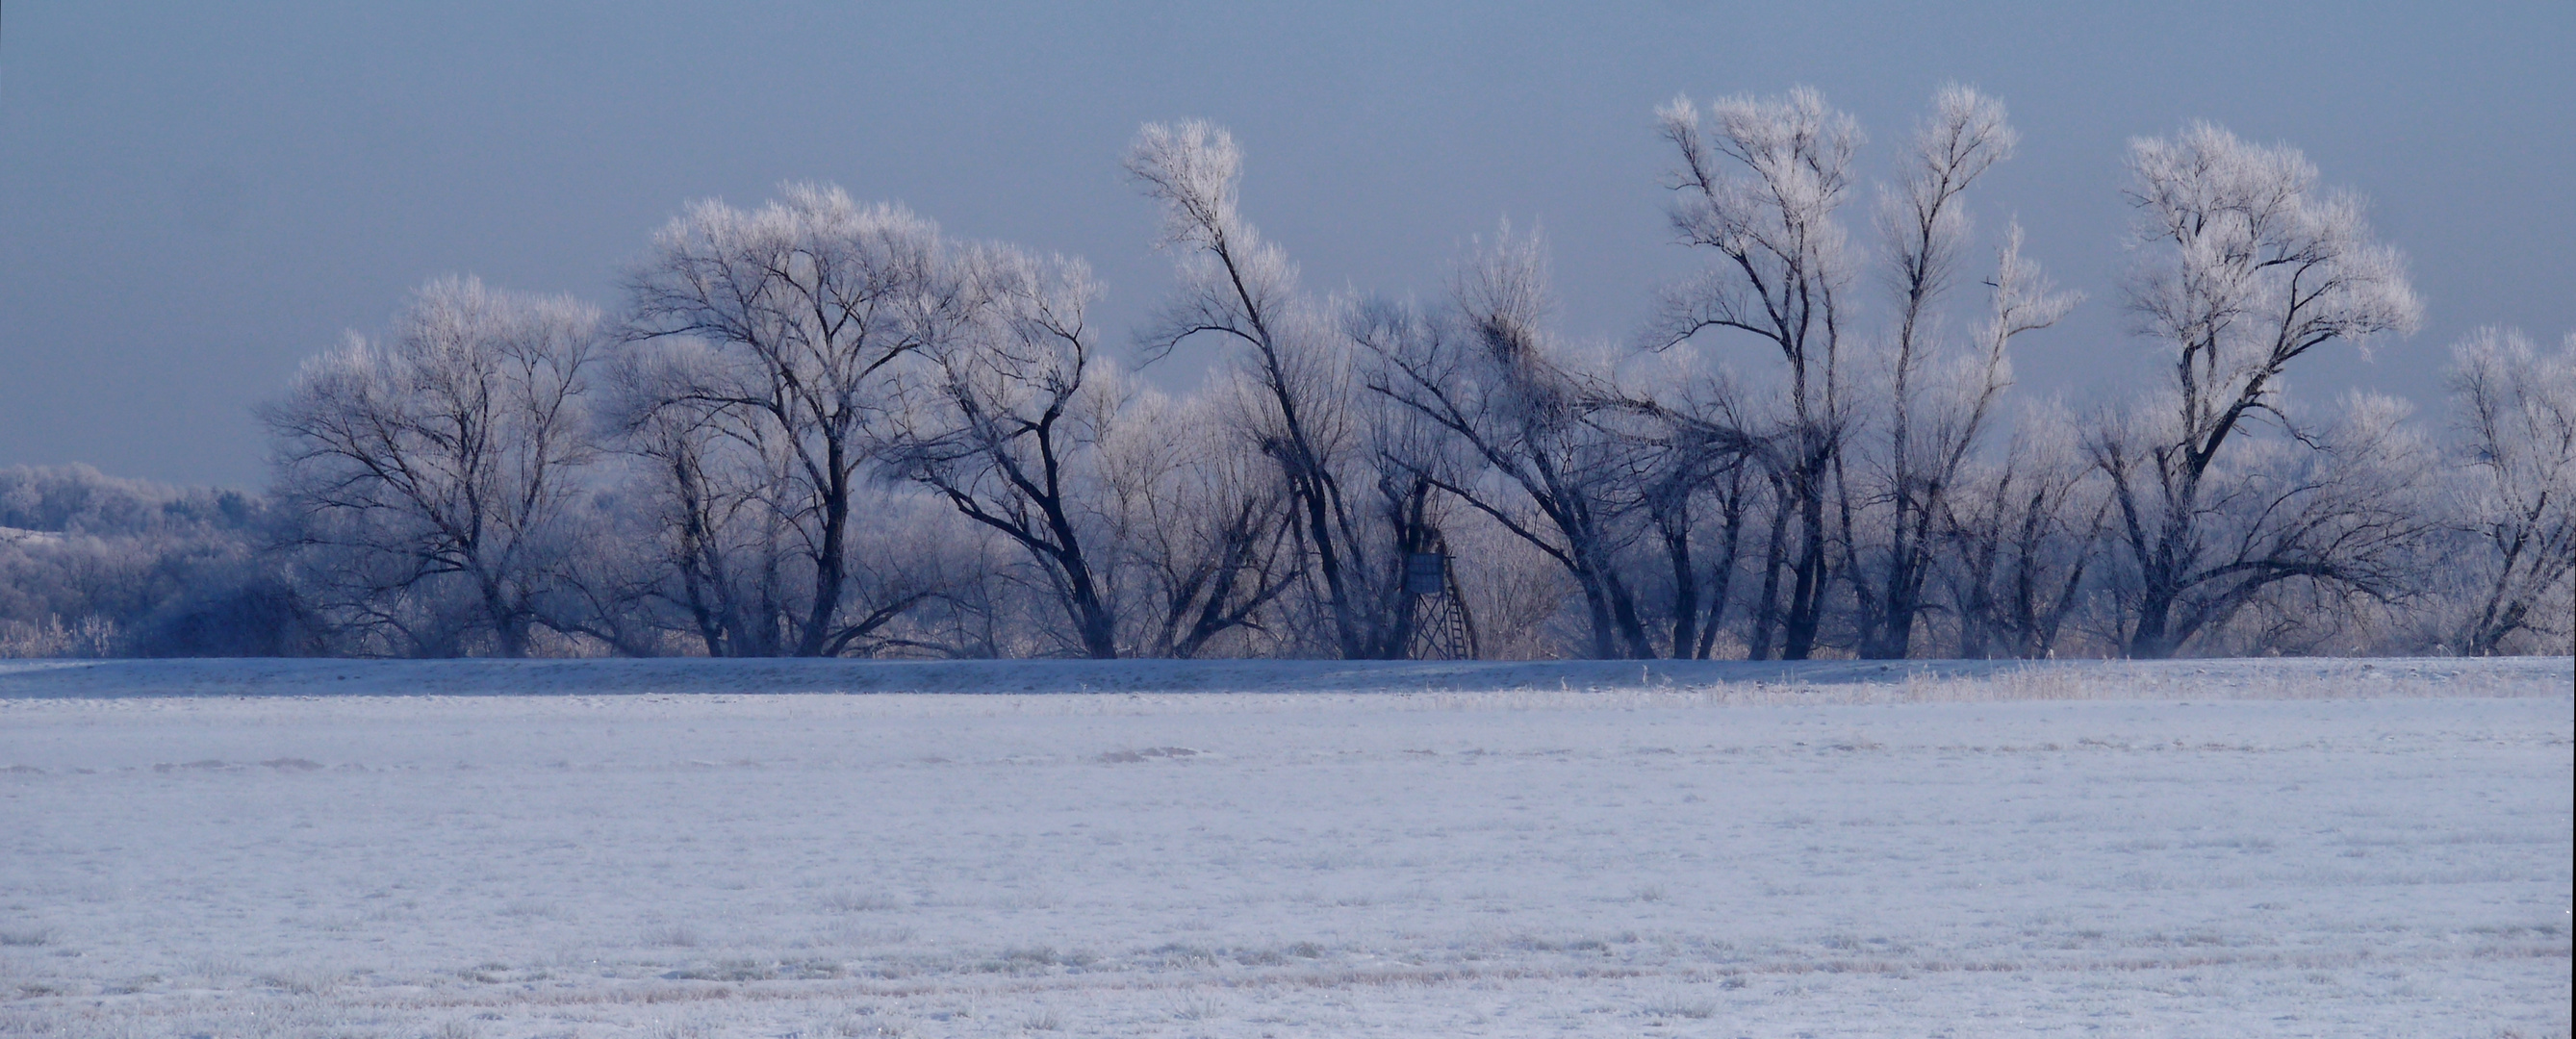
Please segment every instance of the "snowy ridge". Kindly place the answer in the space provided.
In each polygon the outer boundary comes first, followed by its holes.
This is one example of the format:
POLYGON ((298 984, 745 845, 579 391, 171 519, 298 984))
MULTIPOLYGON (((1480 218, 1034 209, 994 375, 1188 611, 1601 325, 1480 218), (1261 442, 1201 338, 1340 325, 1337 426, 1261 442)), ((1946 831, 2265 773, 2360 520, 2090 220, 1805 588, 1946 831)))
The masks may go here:
POLYGON ((1931 687, 1975 686, 1978 699, 2152 698, 2163 693, 2264 698, 2309 698, 2397 691, 2485 696, 2565 693, 2576 677, 2569 657, 2328 659, 2324 658, 2131 661, 1942 660, 1761 662, 1651 661, 1427 662, 1088 660, 924 661, 651 659, 378 661, 311 659, 0 661, 0 698, 84 698, 146 696, 391 695, 568 695, 730 693, 971 693, 1193 692, 1340 693, 1559 691, 1663 689, 1750 692, 1755 688, 1814 687, 1828 700, 1954 699, 1931 687))
POLYGON ((64 539, 64 535, 58 532, 34 530, 0 525, 0 545, 15 545, 36 546, 60 544, 64 539))

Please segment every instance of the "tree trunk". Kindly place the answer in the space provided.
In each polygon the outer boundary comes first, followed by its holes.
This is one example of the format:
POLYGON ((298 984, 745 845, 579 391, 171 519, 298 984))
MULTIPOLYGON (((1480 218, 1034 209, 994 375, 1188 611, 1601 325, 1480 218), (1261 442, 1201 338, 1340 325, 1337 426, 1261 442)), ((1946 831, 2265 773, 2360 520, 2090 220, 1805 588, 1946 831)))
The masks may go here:
POLYGON ((800 657, 821 657, 830 638, 832 623, 836 616, 845 578, 845 536, 851 495, 841 442, 835 441, 827 447, 827 463, 830 467, 825 488, 823 544, 818 554, 813 598, 793 655, 800 657))
MULTIPOLYGON (((1804 492, 1800 506, 1803 541, 1798 562, 1794 570, 1794 583, 1785 627, 1781 657, 1786 660, 1804 660, 1811 656, 1820 627, 1826 576, 1823 503, 1820 495, 1804 492)), ((1808 481, 1807 491, 1812 492, 1817 481, 1808 481)))

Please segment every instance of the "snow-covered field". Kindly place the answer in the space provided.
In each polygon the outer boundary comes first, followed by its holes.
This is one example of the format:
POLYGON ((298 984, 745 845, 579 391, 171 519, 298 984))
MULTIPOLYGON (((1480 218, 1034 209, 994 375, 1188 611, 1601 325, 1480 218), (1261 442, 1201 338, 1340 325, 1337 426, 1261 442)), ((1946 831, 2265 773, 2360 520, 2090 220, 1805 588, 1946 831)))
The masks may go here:
POLYGON ((2569 1031, 2572 670, 2556 660, 1776 667, 1592 665, 731 665, 727 662, 0 664, 0 1035, 141 1036, 1895 1035, 2546 1036, 2569 1031), (901 696, 802 690, 952 689, 901 696))

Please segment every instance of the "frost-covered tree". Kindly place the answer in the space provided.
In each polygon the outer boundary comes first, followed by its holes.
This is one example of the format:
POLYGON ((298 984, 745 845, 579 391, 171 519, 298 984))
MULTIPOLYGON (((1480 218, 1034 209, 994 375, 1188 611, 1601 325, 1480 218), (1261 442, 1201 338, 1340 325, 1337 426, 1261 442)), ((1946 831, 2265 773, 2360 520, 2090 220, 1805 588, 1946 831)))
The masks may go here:
POLYGON ((1188 342, 1221 343, 1221 361, 1194 393, 1166 396, 1108 362, 1086 318, 1100 291, 1079 261, 950 241, 912 212, 799 185, 753 211, 698 202, 664 227, 637 269, 614 350, 587 307, 451 279, 424 287, 390 333, 316 359, 263 415, 278 445, 276 498, 162 500, 93 474, 0 473, 0 652, 307 652, 475 654, 1398 656, 1414 648, 1405 554, 1446 549, 1487 648, 1526 655, 1900 658, 1936 644, 1968 656, 2444 648, 2514 652, 2575 627, 2576 340, 2546 356, 2510 332, 2481 332, 2455 349, 2456 461, 2441 475, 2405 405, 2364 394, 2304 413, 2282 391, 2307 354, 2414 328, 2421 313, 2397 256, 2293 148, 2249 144, 2206 124, 2130 146, 2127 196, 2138 216, 2125 294, 2171 381, 2079 422, 2061 408, 2012 406, 2012 350, 2071 306, 2022 255, 2017 225, 1980 241, 1965 203, 2017 143, 1999 102, 1955 85, 1941 89, 1879 195, 1875 235, 1845 235, 1860 130, 1812 90, 1659 108, 1675 231, 1707 269, 1662 294, 1638 352, 1583 349, 1550 333, 1544 256, 1536 237, 1505 234, 1464 263, 1436 303, 1305 292, 1294 265, 1239 212, 1240 151, 1223 129, 1197 122, 1142 127, 1123 168, 1159 206, 1181 284, 1141 337, 1149 365, 1188 342), (230 517, 212 527, 181 515, 211 502, 230 517), (295 551, 256 552, 274 522, 295 551))
MULTIPOLYGON (((1636 493, 1663 558, 1663 620, 1670 625, 1669 655, 1677 659, 1708 659, 1716 652, 1737 597, 1739 573, 1748 559, 1748 533, 1769 528, 1776 550, 1786 529, 1761 522, 1766 510, 1782 519, 1777 444, 1744 436, 1743 431, 1775 424, 1745 421, 1736 387, 1721 378, 1696 387, 1676 378, 1665 384, 1631 384, 1630 400, 1653 402, 1650 422, 1628 434, 1651 448, 1636 493)), ((1786 557, 1774 550, 1766 558, 1773 576, 1786 557)), ((1769 644, 1766 637, 1741 640, 1748 651, 1769 644)))
POLYGON ((1703 110, 1684 96, 1658 111, 1662 136, 1681 160, 1668 185, 1677 193, 1670 220, 1685 244, 1714 252, 1714 262, 1698 279, 1667 290, 1648 341, 1666 348, 1710 331, 1748 335, 1781 358, 1785 371, 1788 427, 1778 435, 1788 463, 1781 473, 1795 516, 1792 585, 1782 617, 1781 656, 1806 659, 1817 645, 1830 578, 1827 513, 1830 477, 1841 452, 1849 402, 1844 397, 1842 297, 1853 275, 1846 234, 1836 216, 1851 188, 1850 163, 1862 137, 1852 117, 1828 107, 1819 93, 1803 88, 1779 99, 1726 98, 1703 110))
POLYGON ((676 340, 628 347, 608 367, 603 424, 616 445, 633 459, 620 484, 625 500, 651 533, 636 564, 649 595, 679 610, 707 656, 776 656, 792 650, 798 597, 796 526, 775 504, 792 499, 794 461, 780 445, 786 438, 767 424, 725 422, 722 410, 692 405, 688 398, 697 388, 723 381, 724 358, 698 340, 676 340))
POLYGON ((2054 657, 2065 625, 2082 604, 2087 574, 2092 571, 2108 503, 2082 450, 2076 420, 2062 408, 2048 405, 2023 416, 2009 450, 1997 462, 1965 467, 1941 502, 1938 532, 1946 562, 1939 570, 1949 589, 1947 605, 1956 631, 1954 657, 2054 657))
POLYGON ((1101 509, 1106 512, 1126 582, 1121 617, 1140 653, 1188 659, 1225 648, 1237 653, 1295 650, 1271 614, 1304 573, 1295 535, 1298 514, 1277 464, 1249 447, 1232 429, 1229 417, 1243 412, 1230 398, 1257 391, 1239 385, 1240 373, 1222 372, 1204 391, 1180 400, 1140 387, 1101 446, 1101 509))
MULTIPOLYGON (((2431 456, 2405 402, 2379 395, 2352 394, 2337 402, 2328 421, 2264 436, 2246 436, 2190 476, 2194 507, 2172 542, 2157 541, 2160 528, 2140 522, 2168 507, 2159 490, 2159 472, 2177 443, 2170 397, 2151 398, 2138 412, 2102 414, 2086 437, 2086 449, 2110 483, 2112 540, 2116 547, 2115 592, 2120 601, 2122 650, 2134 657, 2168 657, 2196 636, 2219 630, 2239 611, 2272 595, 2307 595, 2318 609, 2350 610, 2362 601, 2394 602, 2416 591, 2422 582, 2420 550, 2439 517, 2424 495, 2431 456)), ((2255 637, 2237 648, 2271 648, 2255 637)))
MULTIPOLYGON (((2422 312, 2396 251, 2373 240, 2358 197, 2319 189, 2316 168, 2290 146, 2250 144, 2213 125, 2197 122, 2171 138, 2140 139, 2130 145, 2128 199, 2139 213, 2133 238, 2141 260, 2126 286, 2141 329, 2170 361, 2173 380, 2121 429, 2104 429, 2091 444, 2097 462, 2111 478, 2119 538, 2137 581, 2125 652, 2140 657, 2168 657, 2201 629, 2228 616, 2271 583, 2292 579, 2336 583, 2381 594, 2392 591, 2384 562, 2407 532, 2378 524, 2381 508, 2361 494, 2382 482, 2348 464, 2370 452, 2305 435, 2281 401, 2281 381, 2293 362, 2333 343, 2365 345, 2379 333, 2412 331, 2422 312), (2285 429, 2262 466, 2244 465, 2267 419, 2285 429)), ((2382 447, 2392 432, 2383 413, 2349 415, 2346 430, 2382 447)))
POLYGON ((852 585, 853 524, 868 522, 854 507, 883 437, 893 366, 927 346, 957 335, 974 320, 970 288, 930 222, 896 206, 860 206, 838 189, 791 184, 781 199, 749 212, 712 201, 695 204, 657 235, 652 255, 630 280, 631 341, 688 340, 701 345, 692 363, 662 369, 662 396, 643 411, 671 410, 655 430, 711 438, 741 470, 722 485, 687 489, 681 470, 707 458, 686 459, 665 439, 659 455, 673 482, 670 494, 700 507, 755 510, 741 530, 760 545, 748 565, 762 569, 754 601, 731 603, 743 616, 735 651, 824 656, 848 652, 926 594, 916 591, 863 593, 852 585))
POLYGON ((310 654, 324 650, 270 547, 277 537, 275 512, 260 495, 218 488, 185 488, 103 475, 88 465, 0 468, 0 656, 265 656, 310 654))
POLYGON ((385 635, 393 652, 527 654, 533 628, 550 623, 545 599, 562 588, 566 516, 582 488, 581 469, 593 459, 584 394, 601 324, 598 310, 567 297, 526 295, 489 289, 473 278, 444 278, 425 285, 381 341, 352 334, 344 347, 306 362, 285 397, 259 410, 274 442, 277 501, 302 520, 299 543, 315 564, 304 569, 326 607, 343 623, 385 635))
POLYGON ((1143 126, 1126 159, 1128 173, 1166 210, 1160 246, 1177 252, 1180 286, 1146 336, 1148 351, 1159 356, 1194 335, 1215 335, 1235 345, 1226 362, 1239 370, 1227 399, 1241 406, 1235 425, 1280 470, 1298 518, 1292 531, 1322 586, 1316 596, 1332 652, 1349 660, 1384 657, 1401 651, 1398 572, 1403 502, 1412 499, 1412 488, 1379 486, 1382 472, 1371 472, 1371 417, 1357 396, 1350 344, 1331 327, 1322 306, 1299 291, 1294 264, 1241 216, 1235 198, 1242 154, 1228 133, 1203 121, 1143 126), (1372 492, 1394 490, 1394 502, 1371 501, 1372 492))
POLYGON ((1909 143, 1896 184, 1882 190, 1880 216, 1887 279, 1896 299, 1885 406, 1876 443, 1877 480, 1857 494, 1845 483, 1842 502, 1849 575, 1859 593, 1859 655, 1879 659, 1907 657, 1934 569, 1948 496, 1973 455, 2012 376, 2008 348, 2016 336, 2053 325, 2076 299, 2053 291, 2034 266, 2020 257, 2020 228, 2009 229, 1991 277, 1991 315, 1966 345, 1945 338, 1938 305, 1955 288, 1970 232, 1961 197, 1983 174, 2008 156, 2018 140, 1999 101, 1955 84, 1936 94, 1933 112, 1909 143), (1862 540, 1848 528, 1855 504, 1868 511, 1874 537, 1864 560, 1862 540))
POLYGON ((2556 353, 2541 353, 2519 332, 2486 327, 2454 346, 2450 386, 2454 402, 2455 449, 2462 463, 2459 517, 2483 549, 2466 617, 2451 638, 2456 651, 2473 655, 2494 654, 2519 631, 2550 635, 2567 634, 2544 619, 2568 601, 2570 574, 2576 571, 2576 334, 2571 334, 2556 353))
MULTIPOLYGON (((1595 422, 1617 396, 1590 366, 1577 361, 1543 329, 1548 289, 1542 245, 1534 236, 1513 235, 1507 227, 1494 244, 1471 259, 1454 277, 1449 308, 1427 316, 1408 306, 1380 301, 1352 314, 1351 333, 1373 356, 1367 386, 1398 405, 1471 462, 1465 466, 1416 465, 1428 483, 1470 504, 1565 568, 1583 595, 1590 632, 1586 656, 1655 656, 1621 564, 1620 492, 1633 481, 1637 453, 1595 422)), ((1450 452, 1423 451, 1425 459, 1439 459, 1450 452)))
POLYGON ((1072 647, 1094 660, 1118 657, 1119 626, 1108 551, 1098 519, 1096 447, 1119 410, 1120 375, 1100 357, 1084 312, 1099 290, 1083 264, 995 247, 978 251, 965 260, 975 318, 959 334, 928 342, 920 371, 906 379, 888 457, 891 477, 918 482, 950 502, 963 516, 996 532, 1027 552, 1073 627, 1072 647))
MULTIPOLYGON (((615 486, 618 514, 599 518, 618 535, 585 576, 613 629, 646 629, 678 634, 709 656, 783 656, 795 653, 813 589, 812 518, 788 511, 807 498, 797 459, 781 429, 766 424, 728 422, 726 414, 689 403, 688 394, 721 380, 726 357, 699 340, 671 339, 627 347, 607 369, 603 424, 626 463, 615 486)), ((980 536, 947 508, 906 486, 890 486, 870 477, 851 487, 836 637, 826 650, 834 655, 890 652, 971 655, 1011 641, 975 631, 979 582, 989 572, 980 536), (939 633, 912 624, 945 597, 956 598, 942 620, 928 621, 939 633)), ((621 648, 639 638, 601 636, 621 648)))

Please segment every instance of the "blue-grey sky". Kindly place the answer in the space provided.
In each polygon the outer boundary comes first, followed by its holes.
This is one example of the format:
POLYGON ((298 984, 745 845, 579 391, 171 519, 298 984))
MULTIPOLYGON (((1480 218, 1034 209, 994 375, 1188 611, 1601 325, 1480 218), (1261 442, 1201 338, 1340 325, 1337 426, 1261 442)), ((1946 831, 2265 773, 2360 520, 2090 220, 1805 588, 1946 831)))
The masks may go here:
MULTIPOLYGON (((379 329, 414 285, 449 272, 616 305, 619 272, 688 198, 757 204, 784 180, 834 181, 861 198, 902 201, 961 233, 1087 256, 1110 287, 1096 318, 1122 342, 1169 285, 1150 207, 1120 177, 1116 161, 1140 121, 1204 116, 1232 128, 1246 150, 1245 209, 1319 287, 1434 292, 1464 242, 1506 218, 1550 237, 1567 334, 1625 337, 1645 314, 1652 288, 1699 262, 1669 242, 1651 110, 1680 91, 1703 97, 1813 85, 1863 121, 1874 176, 1943 80, 1973 83, 2007 102, 2024 144, 1973 201, 1985 230, 2017 215, 2033 258, 2092 299, 2068 322, 2021 345, 2024 387, 2078 396, 2119 389, 2147 371, 2116 304, 2126 214, 2117 193, 2125 141, 2201 118, 2304 149, 2330 182, 2368 195, 2379 232, 2409 256, 2429 325, 2365 362, 2345 351, 2316 361, 2293 384, 2312 400, 2358 384, 2436 404, 2444 346, 2477 324, 2517 324, 2547 342, 2576 327, 2576 3, 2412 4, 1355 4, 291 3, 191 4, 17 0, 0 9, 0 464, 89 462, 116 474, 251 486, 265 480, 262 438, 248 410, 347 329, 379 329)), ((1183 354, 1158 379, 1192 383, 1183 354)))

